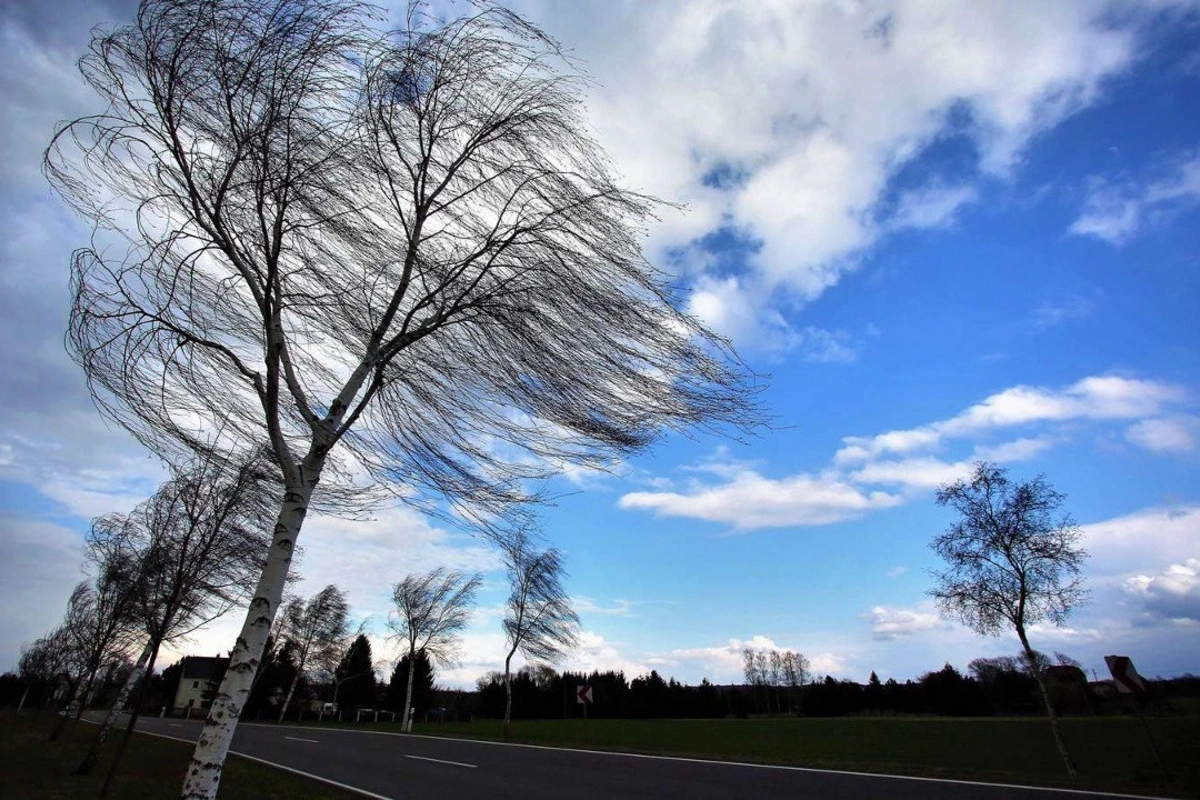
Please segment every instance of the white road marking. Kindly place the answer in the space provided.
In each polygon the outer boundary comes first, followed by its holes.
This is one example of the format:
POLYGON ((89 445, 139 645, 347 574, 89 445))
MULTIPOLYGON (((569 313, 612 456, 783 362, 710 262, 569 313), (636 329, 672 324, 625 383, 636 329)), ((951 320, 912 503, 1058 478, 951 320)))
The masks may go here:
MULTIPOLYGON (((233 755, 289 772, 354 793, 376 800, 396 800, 393 798, 379 794, 357 787, 290 767, 261 758, 243 753, 231 748, 229 752, 233 755)), ((183 742, 194 746, 195 740, 140 729, 136 732, 146 735, 183 742)))
POLYGON ((407 755, 404 757, 411 759, 426 761, 469 768, 477 768, 477 765, 440 759, 413 755, 407 755))
POLYGON ((296 741, 312 743, 319 743, 319 740, 287 736, 283 737, 289 740, 296 741))
POLYGON ((288 727, 295 729, 363 735, 369 735, 427 739, 478 745, 580 753, 610 757, 670 761, 762 770, 773 770, 820 774, 842 775, 866 778, 979 786, 1040 792, 1055 792, 1085 797, 1122 798, 1129 800, 1172 800, 1161 796, 1129 794, 1046 786, 1039 786, 942 778, 933 778, 885 773, 875 773, 747 762, 729 761, 578 748, 558 747, 480 739, 342 728, 322 728, 298 725, 280 726, 251 723, 243 723, 247 726, 264 727, 288 727))
POLYGON ((178 723, 168 723, 166 724, 170 727, 174 727, 179 728, 183 727, 183 725, 178 723))

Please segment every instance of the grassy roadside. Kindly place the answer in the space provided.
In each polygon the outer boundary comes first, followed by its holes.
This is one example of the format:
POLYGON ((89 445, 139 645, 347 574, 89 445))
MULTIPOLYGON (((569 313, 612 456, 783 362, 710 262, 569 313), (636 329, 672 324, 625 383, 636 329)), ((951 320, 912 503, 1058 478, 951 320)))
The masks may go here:
MULTIPOLYGON (((525 743, 784 764, 809 767, 1182 797, 1200 797, 1200 717, 1151 718, 1147 721, 1174 779, 1165 779, 1138 719, 1125 717, 1074 717, 1063 720, 1064 735, 1079 766, 1080 777, 1073 781, 1065 775, 1046 722, 1037 718, 963 719, 883 718, 708 720, 589 720, 523 721, 514 722, 515 740, 525 743)), ((501 739, 501 724, 494 721, 416 725, 418 734, 501 739)))
MULTIPOLYGON (((95 727, 80 723, 57 743, 46 743, 55 721, 54 715, 25 712, 19 716, 9 710, 0 713, 0 795, 9 800, 92 800, 96 798, 115 748, 115 741, 110 741, 106 754, 93 776, 77 776, 72 773, 85 753, 95 727)), ((113 800, 161 800, 178 796, 184 773, 192 751, 189 744, 139 734, 130 744, 109 796, 113 800)), ((363 800, 361 796, 287 772, 231 756, 224 770, 220 791, 221 800, 363 800)))

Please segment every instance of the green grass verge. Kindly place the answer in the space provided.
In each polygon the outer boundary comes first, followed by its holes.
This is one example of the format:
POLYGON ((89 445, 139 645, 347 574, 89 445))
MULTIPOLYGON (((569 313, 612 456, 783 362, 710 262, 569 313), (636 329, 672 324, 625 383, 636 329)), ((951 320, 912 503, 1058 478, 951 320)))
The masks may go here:
MULTIPOLYGON (((1149 726, 1174 777, 1169 782, 1164 776, 1137 717, 1073 717, 1063 720, 1064 737, 1079 767, 1080 777, 1073 780, 1066 775, 1045 720, 1037 718, 952 719, 900 717, 890 718, 859 717, 832 719, 785 718, 740 720, 600 720, 517 721, 514 725, 515 741, 536 744, 794 765, 809 767, 1172 796, 1200 797, 1200 717, 1147 718, 1149 726)), ((502 738, 501 723, 493 721, 417 725, 417 733, 490 739, 502 738)))
MULTIPOLYGON (((95 800, 115 750, 118 733, 114 733, 93 776, 77 776, 72 773, 84 755, 96 728, 86 723, 76 724, 59 742, 47 743, 47 738, 55 723, 54 715, 25 712, 19 716, 11 711, 0 712, 0 795, 9 800, 95 800)), ((131 740, 109 796, 112 800, 161 800, 178 796, 193 747, 187 743, 138 734, 131 740)), ((362 796, 231 755, 222 773, 220 800, 362 800, 362 796)))

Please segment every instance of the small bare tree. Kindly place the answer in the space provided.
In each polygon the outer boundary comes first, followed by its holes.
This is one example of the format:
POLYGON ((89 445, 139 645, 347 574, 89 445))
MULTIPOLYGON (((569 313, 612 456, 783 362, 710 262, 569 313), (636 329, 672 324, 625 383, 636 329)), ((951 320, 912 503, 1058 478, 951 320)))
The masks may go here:
POLYGON ((40 695, 43 701, 52 700, 54 692, 60 687, 67 678, 70 663, 70 646, 66 629, 59 627, 37 639, 28 646, 23 648, 18 663, 18 674, 25 686, 17 710, 17 714, 22 710, 31 692, 36 688, 35 696, 40 695))
POLYGON ((182 450, 269 446, 282 480, 270 553, 183 786, 185 798, 214 798, 229 743, 283 595, 285 579, 304 519, 314 503, 329 503, 340 476, 363 474, 419 508, 474 522, 519 516, 529 481, 571 463, 601 469, 653 442, 663 430, 717 424, 751 427, 757 420, 743 367, 724 343, 679 309, 667 281, 643 259, 640 235, 657 202, 619 187, 581 120, 582 82, 546 35, 512 12, 492 6, 446 22, 425 18, 414 1, 403 29, 382 37, 358 0, 143 0, 133 24, 96 35, 79 65, 104 110, 62 126, 48 149, 44 170, 61 195, 95 225, 94 245, 75 252, 70 346, 101 409, 170 462, 182 450))
POLYGON ((939 487, 937 504, 953 508, 961 517, 931 543, 933 550, 947 562, 947 568, 933 573, 937 586, 930 591, 942 612, 959 620, 982 635, 995 636, 1006 630, 1015 630, 1023 650, 1024 659, 1038 685, 1060 755, 1070 776, 1078 774, 1065 743, 1038 659, 1027 637, 1027 626, 1044 621, 1061 626, 1072 609, 1088 598, 1079 575, 1087 554, 1079 545, 1080 529, 1067 514, 1058 514, 1065 496, 1054 490, 1042 475, 1019 484, 1010 480, 1003 469, 985 461, 976 464, 970 477, 939 487))
POLYGON ((344 595, 336 585, 330 584, 306 601, 299 597, 292 597, 283 609, 279 637, 285 641, 291 641, 297 661, 295 674, 280 709, 279 722, 283 721, 299 681, 308 669, 316 668, 331 673, 338 663, 349 629, 349 605, 344 595))
POLYGON ((562 583, 565 573, 562 554, 556 548, 541 549, 526 529, 520 529, 503 545, 504 559, 511 591, 507 601, 503 625, 509 648, 504 661, 504 682, 506 693, 504 728, 505 739, 511 735, 512 692, 511 679, 511 659, 519 651, 531 662, 553 663, 575 645, 580 623, 562 583))
MULTIPOLYGON (((407 576, 393 588, 393 604, 388 623, 396 638, 407 651, 410 666, 414 664, 417 652, 423 650, 429 659, 443 665, 453 664, 458 652, 458 634, 468 623, 475 593, 483 580, 480 574, 468 576, 460 572, 438 568, 429 573, 407 576)), ((414 668, 409 667, 402 730, 411 732, 412 697, 414 668)))
POLYGON ((50 736, 50 741, 58 740, 68 720, 78 720, 87 704, 96 676, 102 667, 124 656, 134 626, 133 609, 133 592, 137 582, 133 562, 122 553, 100 561, 95 580, 80 582, 72 592, 62 626, 67 636, 71 681, 68 713, 62 716, 50 736))
POLYGON ((76 773, 88 775, 97 760, 112 724, 132 693, 137 691, 120 749, 110 766, 107 787, 131 737, 139 715, 145 675, 152 672, 162 644, 184 638, 197 629, 221 616, 246 599, 270 546, 262 486, 271 484, 269 466, 257 455, 231 462, 210 458, 182 468, 172 468, 172 479, 162 484, 153 496, 128 514, 111 514, 95 519, 88 537, 89 558, 98 563, 122 561, 133 576, 131 615, 143 648, 104 723, 99 727, 76 773))

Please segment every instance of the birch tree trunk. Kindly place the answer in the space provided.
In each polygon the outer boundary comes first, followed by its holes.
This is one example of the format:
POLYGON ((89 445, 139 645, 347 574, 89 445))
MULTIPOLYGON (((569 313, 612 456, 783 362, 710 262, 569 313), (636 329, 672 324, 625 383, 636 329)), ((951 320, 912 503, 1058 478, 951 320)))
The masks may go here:
POLYGON ((511 738, 511 721, 512 697, 510 663, 515 650, 515 648, 506 656, 505 663, 505 671, 504 680, 506 692, 506 701, 504 721, 504 737, 506 740, 511 738))
POLYGON ((415 647, 410 646, 409 665, 406 682, 406 695, 404 709, 404 717, 402 725, 402 732, 411 733, 411 727, 412 705, 414 681, 415 665, 415 647))
POLYGON ((307 458, 303 470, 306 478, 299 487, 289 487, 286 491, 274 531, 269 555, 230 658, 230 663, 207 717, 182 786, 182 800, 215 800, 222 770, 237 723, 259 665, 274 618, 280 605, 296 541, 323 463, 312 464, 307 458))
POLYGON ((113 726, 118 716, 128 700, 133 689, 141 680, 152 653, 153 647, 152 641, 148 641, 109 712, 94 737, 87 753, 75 771, 76 775, 86 775, 90 774, 113 726))
POLYGON ((283 724, 286 713, 304 669, 307 656, 306 649, 301 655, 292 681, 281 708, 278 721, 283 724))
POLYGON ((83 677, 69 683, 69 691, 66 705, 47 741, 54 742, 60 738, 67 724, 76 714, 78 708, 81 714, 82 706, 81 699, 82 695, 81 689, 84 682, 83 677))
MULTIPOLYGON (((124 732, 100 790, 100 800, 107 797, 118 768, 122 762, 124 754, 133 735, 140 714, 140 710, 146 690, 146 682, 142 681, 138 686, 133 700, 130 714, 124 732)), ((161 646, 161 639, 156 636, 151 639, 150 646, 150 655, 145 668, 145 672, 152 672, 156 663, 158 653, 161 646)))
POLYGON ((1077 769, 1068 751, 1061 733, 1058 717, 1055 711, 1040 668, 1035 655, 1027 639, 1023 626, 1017 626, 1017 630, 1027 661, 1033 674, 1043 700, 1052 730, 1054 740, 1068 774, 1072 777, 1077 777, 1077 769))

